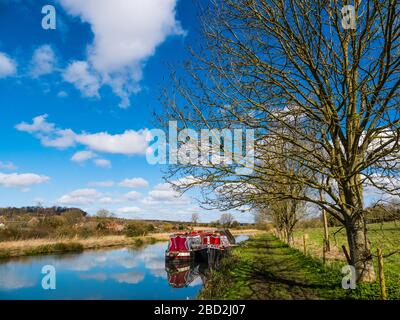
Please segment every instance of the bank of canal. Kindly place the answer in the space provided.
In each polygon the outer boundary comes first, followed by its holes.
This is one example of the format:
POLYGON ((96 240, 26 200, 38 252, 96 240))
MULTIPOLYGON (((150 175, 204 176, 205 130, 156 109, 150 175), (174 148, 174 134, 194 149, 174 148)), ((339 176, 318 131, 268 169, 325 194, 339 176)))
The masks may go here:
POLYGON ((379 284, 359 285, 356 290, 343 290, 341 268, 345 263, 341 262, 335 263, 325 266, 321 262, 290 247, 269 233, 261 234, 257 235, 242 243, 234 250, 232 256, 223 260, 220 269, 212 272, 198 297, 200 299, 252 299, 269 300, 286 299, 290 300, 305 299, 336 299, 379 298, 379 284))

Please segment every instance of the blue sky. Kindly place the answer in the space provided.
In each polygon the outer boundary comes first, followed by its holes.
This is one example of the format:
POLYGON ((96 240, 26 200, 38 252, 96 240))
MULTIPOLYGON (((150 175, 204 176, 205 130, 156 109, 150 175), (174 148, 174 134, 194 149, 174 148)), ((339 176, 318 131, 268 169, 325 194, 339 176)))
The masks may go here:
MULTIPOLYGON (((0 0, 0 130, 2 138, 0 152, 0 206, 21 206, 34 205, 40 202, 44 205, 76 206, 93 213, 104 207, 123 217, 188 220, 193 212, 199 212, 202 221, 216 220, 221 213, 201 210, 191 198, 195 193, 178 198, 168 185, 163 184, 161 167, 147 164, 145 155, 147 130, 154 127, 153 111, 161 107, 158 100, 160 84, 167 83, 170 67, 187 58, 187 46, 196 44, 197 24, 195 5, 190 1, 164 0, 143 1, 139 0, 82 0, 32 1, 0 0), (55 30, 42 29, 42 6, 52 4, 56 9, 57 26, 55 30)), ((238 221, 251 221, 251 214, 237 214, 238 221)))

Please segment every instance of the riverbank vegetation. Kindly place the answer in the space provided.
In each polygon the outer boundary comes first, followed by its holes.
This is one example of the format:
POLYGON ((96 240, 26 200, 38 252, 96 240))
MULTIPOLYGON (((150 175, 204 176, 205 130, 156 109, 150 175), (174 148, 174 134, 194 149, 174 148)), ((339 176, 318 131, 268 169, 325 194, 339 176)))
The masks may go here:
POLYGON ((146 244, 152 244, 158 241, 164 241, 168 240, 168 234, 164 233, 155 234, 137 237, 129 237, 122 235, 113 235, 97 237, 81 238, 38 239, 10 241, 0 242, 0 258, 8 258, 20 256, 26 256, 46 254, 57 254, 71 252, 79 252, 85 250, 104 248, 108 247, 131 246, 139 247, 146 244))
MULTIPOLYGON (((217 222, 211 224, 186 222, 133 220, 116 218, 109 211, 101 210, 100 215, 90 216, 80 209, 74 208, 52 208, 30 207, 28 208, 12 208, 0 209, 0 258, 77 251, 115 246, 139 246, 153 243, 157 241, 168 241, 170 233, 189 231, 193 229, 224 227, 224 225, 217 222)), ((252 234, 257 232, 254 225, 240 225, 231 231, 235 234, 252 234)))
MULTIPOLYGON (((343 290, 342 285, 342 278, 341 267, 348 263, 337 261, 324 265, 321 259, 309 255, 305 256, 302 251, 290 247, 270 233, 264 234, 252 237, 235 248, 231 256, 223 260, 220 269, 212 271, 205 286, 199 295, 199 299, 264 299, 268 300, 285 299, 380 299, 380 288, 378 283, 368 283, 358 284, 356 290, 343 290)), ((388 299, 398 299, 400 295, 400 283, 396 283, 393 279, 388 279, 388 299)))
POLYGON ((12 241, 32 239, 55 239, 76 238, 83 239, 93 237, 118 236, 137 237, 152 234, 189 230, 191 228, 227 227, 234 228, 239 230, 244 229, 254 228, 254 225, 241 225, 237 222, 233 220, 224 223, 217 221, 209 224, 203 223, 151 220, 139 220, 121 219, 116 217, 110 212, 106 210, 100 210, 98 214, 94 216, 90 216, 85 212, 77 208, 68 208, 54 207, 50 208, 34 207, 29 207, 25 208, 0 208, 0 242, 5 241, 12 241))

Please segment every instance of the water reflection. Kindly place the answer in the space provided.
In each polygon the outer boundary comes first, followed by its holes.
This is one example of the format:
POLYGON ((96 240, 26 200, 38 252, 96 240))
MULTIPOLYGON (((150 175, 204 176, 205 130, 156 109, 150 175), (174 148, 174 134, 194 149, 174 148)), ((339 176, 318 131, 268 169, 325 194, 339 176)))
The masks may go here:
POLYGON ((191 260, 177 262, 167 261, 165 263, 165 269, 167 273, 168 277, 168 282, 171 287, 176 288, 184 288, 188 286, 199 285, 204 285, 208 276, 210 271, 219 269, 221 259, 224 257, 221 253, 216 255, 210 256, 207 262, 203 261, 191 260))
MULTIPOLYGON (((214 251, 214 254, 208 255, 207 261, 188 260, 186 261, 165 261, 165 269, 167 273, 168 281, 169 285, 174 288, 184 288, 190 286, 204 285, 211 270, 219 270, 221 261, 223 259, 224 255, 214 251)), ((248 235, 240 235, 235 237, 236 243, 239 243, 248 239, 248 235)))
POLYGON ((122 248, 102 250, 87 251, 77 254, 52 255, 16 258, 0 261, 0 299, 138 299, 188 299, 195 298, 201 289, 210 268, 216 268, 218 264, 209 265, 193 262, 186 266, 178 265, 172 265, 166 266, 164 254, 167 243, 162 242, 139 248, 122 248), (43 275, 41 271, 44 265, 53 265, 56 270, 56 290, 44 290, 41 285, 43 275))

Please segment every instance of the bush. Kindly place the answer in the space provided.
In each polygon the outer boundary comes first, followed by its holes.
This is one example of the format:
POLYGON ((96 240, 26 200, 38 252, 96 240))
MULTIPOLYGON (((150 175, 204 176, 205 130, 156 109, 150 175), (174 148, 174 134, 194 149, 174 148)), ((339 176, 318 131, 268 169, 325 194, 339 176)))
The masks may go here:
POLYGON ((274 227, 272 223, 264 222, 259 222, 255 224, 255 228, 259 230, 268 231, 270 231, 275 228, 274 227))
POLYGON ((169 223, 164 223, 162 226, 162 230, 166 232, 169 232, 173 230, 174 226, 173 224, 169 223))
POLYGON ((53 253, 74 252, 79 252, 83 251, 83 245, 79 243, 57 243, 55 244, 49 244, 40 246, 30 249, 25 250, 25 254, 28 255, 34 255, 49 254, 53 253))
POLYGON ((53 232, 53 236, 57 238, 70 237, 74 237, 76 234, 77 236, 77 230, 72 227, 73 226, 67 225, 65 225, 58 228, 53 232))
POLYGON ((240 227, 240 223, 238 221, 234 220, 230 225, 231 228, 239 228, 240 227))
POLYGON ((78 252, 83 251, 83 245, 79 243, 72 242, 70 243, 57 243, 53 245, 53 250, 57 252, 78 252))
POLYGON ((134 247, 135 246, 139 247, 144 245, 144 241, 142 239, 138 238, 139 239, 135 239, 134 243, 134 247))
POLYGON ((69 224, 74 224, 78 222, 84 218, 84 213, 83 215, 82 211, 72 209, 70 210, 69 210, 64 213, 63 212, 63 217, 67 220, 69 224))
POLYGON ((143 236, 147 234, 154 226, 150 224, 144 222, 140 222, 138 221, 136 222, 132 222, 127 224, 124 229, 124 232, 126 236, 131 237, 143 236))

